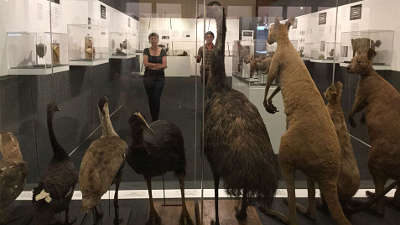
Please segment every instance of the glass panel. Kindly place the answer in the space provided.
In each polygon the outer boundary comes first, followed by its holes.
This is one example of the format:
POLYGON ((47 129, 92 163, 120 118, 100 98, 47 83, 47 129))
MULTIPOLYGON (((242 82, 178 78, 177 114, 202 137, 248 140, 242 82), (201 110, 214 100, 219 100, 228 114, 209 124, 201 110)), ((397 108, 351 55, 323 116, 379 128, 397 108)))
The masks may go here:
MULTIPOLYGON (((45 224, 55 218, 54 212, 33 211, 60 196, 72 197, 69 214, 70 220, 76 218, 78 224, 94 224, 97 213, 87 215, 80 210, 87 205, 88 193, 102 186, 88 210, 97 205, 103 214, 102 224, 117 223, 114 212, 118 207, 110 202, 119 186, 119 224, 141 224, 158 222, 158 214, 165 225, 180 223, 182 210, 181 187, 185 190, 188 215, 197 224, 209 224, 219 218, 221 224, 270 224, 272 218, 263 215, 254 206, 266 207, 273 198, 272 208, 283 213, 289 209, 280 201, 287 196, 288 171, 281 170, 282 179, 278 181, 277 159, 283 167, 285 157, 293 160, 287 163, 297 168, 294 182, 297 200, 304 203, 307 174, 315 180, 330 173, 326 180, 334 178, 335 174, 320 161, 341 162, 338 183, 339 196, 345 209, 344 191, 359 198, 366 198, 365 189, 380 188, 376 182, 385 177, 390 181, 398 178, 400 127, 398 121, 400 98, 399 24, 396 20, 400 3, 396 0, 342 0, 221 1, 222 5, 213 1, 95 0, 0 0, 0 224, 14 225, 25 224, 34 216, 30 224, 45 224), (323 102, 328 105, 342 149, 340 158, 327 157, 326 151, 307 152, 323 141, 323 147, 331 146, 332 129, 323 133, 325 107, 314 108, 323 102), (271 43, 276 18, 280 24, 291 24, 284 42, 271 43), (264 106, 265 90, 269 84, 269 94, 276 93, 272 102, 275 109, 268 103, 270 114, 264 106), (75 170, 68 168, 66 161, 58 159, 62 148, 74 164, 75 170), (282 77, 271 81, 278 56, 286 56, 280 62, 278 73, 282 77), (309 125, 290 135, 286 131, 297 126, 299 120, 309 125), (107 115, 107 108, 113 128, 102 126, 102 115, 107 115), (11 145, 17 139, 24 162, 12 150, 11 145), (219 194, 219 217, 215 218, 215 193, 219 194), (115 133, 122 139, 110 137, 121 145, 113 144, 107 135, 115 133), (151 205, 148 180, 150 176, 154 209, 151 205), (294 143, 293 151, 288 153, 286 146, 294 143), (300 111, 301 115, 291 120, 290 116, 300 111), (98 149, 100 157, 89 155, 98 149), (350 115, 357 126, 350 126, 350 115), (368 99, 360 105, 356 99, 368 99), (90 147, 97 140, 99 147, 90 147), (80 184, 76 182, 81 169, 80 184), (129 148, 125 153, 123 141, 129 148), (119 151, 115 156, 107 155, 119 151), (98 170, 100 175, 92 175, 98 170)), ((352 218, 351 224, 385 223, 395 224, 396 211, 386 210, 384 219, 363 214, 352 218)), ((317 216, 317 224, 349 224, 343 216, 317 216)), ((297 216, 299 224, 308 224, 305 218, 297 216)), ((324 193, 322 180, 317 187, 324 193)), ((322 194, 328 197, 332 190, 322 194)))

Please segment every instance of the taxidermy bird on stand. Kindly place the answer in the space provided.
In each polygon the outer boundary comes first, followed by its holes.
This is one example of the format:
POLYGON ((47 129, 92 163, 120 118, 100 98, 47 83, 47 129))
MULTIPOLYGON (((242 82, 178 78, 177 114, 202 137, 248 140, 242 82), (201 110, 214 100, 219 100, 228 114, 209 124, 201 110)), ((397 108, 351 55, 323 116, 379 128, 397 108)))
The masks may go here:
POLYGON ((119 214, 118 195, 119 186, 121 181, 122 173, 126 155, 126 150, 128 146, 125 141, 122 140, 115 131, 112 125, 109 112, 109 106, 107 97, 102 97, 98 103, 98 109, 100 121, 102 129, 102 133, 101 137, 91 143, 82 160, 79 177, 80 188, 82 193, 82 211, 85 213, 92 211, 96 225, 101 220, 102 215, 97 208, 104 193, 106 193, 114 182, 116 186, 114 198, 114 204, 115 214, 114 223, 115 225, 120 224, 119 214))
POLYGON ((219 2, 213 1, 208 4, 208 17, 216 19, 217 27, 217 37, 210 74, 206 87, 205 130, 205 153, 212 170, 214 178, 215 192, 215 210, 216 220, 214 224, 220 225, 218 214, 218 191, 220 178, 223 179, 225 187, 231 195, 238 196, 242 195, 241 209, 237 209, 236 216, 238 220, 244 220, 247 216, 247 208, 251 199, 253 198, 268 207, 272 203, 275 192, 276 192, 279 175, 277 159, 272 149, 272 147, 266 127, 256 107, 242 93, 232 89, 226 85, 225 78, 226 78, 224 60, 226 29, 226 16, 223 8, 219 2))
POLYGON ((132 145, 129 147, 127 159, 129 165, 134 169, 136 173, 143 175, 147 183, 149 195, 150 211, 150 217, 146 225, 161 225, 161 219, 157 213, 154 206, 152 195, 151 178, 155 176, 159 176, 164 174, 169 171, 174 171, 175 175, 178 177, 180 185, 182 202, 182 212, 180 220, 180 225, 192 225, 194 224, 187 210, 184 192, 184 182, 186 162, 185 155, 184 140, 180 129, 174 124, 164 120, 157 120, 149 125, 141 114, 137 112, 130 117, 129 122, 132 134, 132 145))
POLYGON ((0 225, 4 225, 8 223, 12 220, 8 214, 8 208, 20 194, 23 191, 27 174, 27 163, 23 159, 17 138, 13 134, 9 132, 0 132, 0 152, 1 156, 0 165, 0 225))
POLYGON ((78 172, 70 158, 62 146, 57 141, 53 128, 53 118, 55 113, 61 109, 54 103, 50 103, 47 107, 47 123, 50 140, 54 155, 50 162, 46 171, 40 181, 37 187, 33 189, 33 198, 32 202, 34 207, 33 222, 34 225, 42 225, 53 224, 55 221, 55 214, 65 211, 65 224, 73 224, 74 222, 69 222, 69 207, 71 199, 73 195, 75 186, 78 180, 78 172))

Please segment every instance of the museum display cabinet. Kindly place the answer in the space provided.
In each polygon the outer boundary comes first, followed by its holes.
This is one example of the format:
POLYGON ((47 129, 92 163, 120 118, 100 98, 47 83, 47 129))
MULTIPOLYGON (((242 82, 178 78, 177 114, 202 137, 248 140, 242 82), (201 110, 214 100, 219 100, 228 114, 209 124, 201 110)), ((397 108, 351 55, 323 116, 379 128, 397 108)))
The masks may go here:
POLYGON ((369 48, 375 49, 376 55, 373 61, 373 65, 390 66, 392 63, 393 56, 394 38, 394 30, 361 30, 357 31, 343 32, 341 34, 341 44, 340 48, 341 52, 341 61, 345 63, 349 63, 357 50, 357 49, 361 49, 358 51, 364 51, 369 48))
POLYGON ((68 59, 68 42, 67 35, 62 33, 34 32, 8 32, 6 40, 7 46, 8 72, 14 75, 46 75, 69 70, 68 59))
POLYGON ((137 47, 136 33, 111 32, 110 35, 110 42, 109 46, 110 48, 110 52, 109 54, 111 58, 126 58, 135 57, 136 55, 136 50, 138 46, 137 47))
MULTIPOLYGON (((213 1, 90 0, 0 0, 0 200, 0 225, 44 225, 56 217, 64 222, 65 205, 70 205, 69 220, 84 225, 96 223, 128 225, 135 224, 209 224, 219 218, 220 225, 242 225, 281 224, 264 207, 273 201, 271 208, 286 215, 289 209, 285 202, 293 183, 296 203, 307 203, 310 172, 330 180, 336 173, 325 167, 328 147, 340 145, 332 142, 344 137, 350 154, 331 154, 329 163, 348 162, 337 155, 348 156, 354 164, 353 191, 350 195, 362 201, 368 201, 371 190, 375 191, 374 172, 369 164, 377 145, 377 138, 397 137, 398 93, 400 89, 399 21, 395 20, 400 4, 398 0, 362 0, 316 0, 248 1, 221 0, 225 15, 217 2, 212 8, 206 5, 213 1), (167 66, 145 65, 143 52, 152 46, 148 36, 152 33, 158 33, 158 42, 153 45, 166 50, 167 66), (366 81, 373 83, 366 93, 378 94, 368 99, 367 104, 377 104, 354 115, 353 108, 360 96, 359 85, 366 81), (61 187, 63 204, 60 218, 50 213, 38 213, 39 206, 54 207, 55 192, 47 184, 61 187), (276 18, 288 37, 282 43, 292 43, 283 49, 295 48, 288 54, 281 52, 278 43, 267 44, 277 25, 276 18), (303 158, 294 164, 297 170, 292 183, 286 184, 288 173, 280 156, 303 158), (214 35, 211 54, 198 55, 199 48, 206 44, 204 34, 210 30, 214 35), (272 81, 265 97, 268 81, 274 74, 269 70, 274 58, 278 66, 277 74, 281 77, 272 81), (296 133, 285 134, 299 121, 310 126, 296 133), (363 60, 371 60, 372 68, 353 69, 363 60), (285 155, 284 148, 287 143, 295 145, 296 152, 285 155), (332 111, 332 104, 344 112, 330 116, 320 114, 332 111), (336 136, 332 129, 324 129, 325 124, 337 126, 340 121, 336 136), (370 128, 381 124, 386 126, 374 134, 370 128), (301 155, 310 149, 316 150, 308 155, 301 155), (360 74, 371 76, 364 80, 360 74), (292 119, 299 109, 302 113, 292 119), (362 56, 373 51, 369 58, 362 56), (313 148, 320 143, 323 148, 313 148), (343 116, 337 121, 335 115, 343 116), (321 120, 332 119, 332 123, 321 120)), ((396 224, 400 211, 386 208, 383 219, 362 211, 349 219, 351 225, 396 224)), ((344 218, 317 210, 317 224, 348 224, 344 218)), ((298 225, 315 223, 297 213, 298 225)), ((393 166, 387 171, 398 171, 399 164, 390 160, 398 155, 386 158, 393 166)), ((400 137, 384 142, 396 146, 400 137)), ((317 194, 327 186, 317 184, 317 194)), ((386 196, 393 197, 396 190, 391 190, 386 196)), ((396 199, 387 203, 396 205, 396 199)))
POLYGON ((103 26, 97 25, 73 24, 68 24, 68 33, 69 55, 69 59, 70 65, 78 66, 95 65, 99 63, 103 63, 108 61, 110 53, 109 50, 109 37, 108 28, 103 26))

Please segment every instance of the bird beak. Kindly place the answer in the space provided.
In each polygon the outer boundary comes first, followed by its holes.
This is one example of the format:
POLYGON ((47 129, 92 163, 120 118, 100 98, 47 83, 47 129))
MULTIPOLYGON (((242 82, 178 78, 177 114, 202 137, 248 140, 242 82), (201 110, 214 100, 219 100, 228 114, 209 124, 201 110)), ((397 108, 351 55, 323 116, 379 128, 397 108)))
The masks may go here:
POLYGON ((155 133, 151 128, 150 126, 140 112, 138 112, 134 114, 137 115, 145 124, 148 129, 154 134, 155 133))

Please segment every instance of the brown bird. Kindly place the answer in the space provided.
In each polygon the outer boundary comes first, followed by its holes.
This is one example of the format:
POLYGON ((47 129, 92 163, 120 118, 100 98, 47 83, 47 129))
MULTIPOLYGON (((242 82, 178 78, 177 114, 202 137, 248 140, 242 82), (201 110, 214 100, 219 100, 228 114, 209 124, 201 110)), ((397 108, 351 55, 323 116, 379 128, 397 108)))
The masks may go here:
POLYGON ((226 76, 225 72, 224 57, 226 30, 226 18, 224 10, 220 3, 215 1, 209 3, 208 17, 216 19, 217 27, 217 36, 216 45, 210 73, 206 88, 205 129, 205 153, 210 164, 214 176, 215 194, 215 211, 216 219, 215 224, 219 225, 218 210, 218 191, 220 178, 224 180, 224 185, 229 194, 236 196, 243 195, 241 208, 237 210, 236 217, 240 220, 244 220, 247 216, 247 208, 250 203, 250 199, 254 198, 267 206, 271 204, 276 191, 279 175, 277 158, 274 154, 267 130, 263 121, 255 105, 251 103, 245 95, 227 86, 225 80, 226 76))
POLYGON ((34 208, 33 221, 35 225, 43 225, 52 224, 55 220, 54 216, 58 213, 65 211, 65 224, 73 224, 74 222, 69 222, 69 207, 71 199, 73 195, 75 186, 78 180, 78 172, 69 156, 57 140, 53 128, 53 117, 56 111, 60 111, 59 107, 54 103, 50 103, 47 107, 47 123, 50 140, 54 155, 48 166, 37 187, 33 189, 33 198, 32 200, 34 208))
POLYGON ((147 224, 156 225, 161 224, 161 219, 158 215, 154 207, 152 196, 151 179, 154 176, 159 176, 164 174, 169 171, 174 171, 179 180, 181 190, 182 206, 182 212, 180 220, 180 225, 193 225, 193 222, 190 217, 186 206, 184 192, 184 182, 186 162, 185 155, 184 140, 180 129, 173 123, 163 120, 157 120, 149 125, 140 113, 135 113, 129 118, 129 123, 132 133, 132 145, 129 147, 127 159, 128 163, 135 171, 135 172, 144 176, 147 183, 149 195, 150 211, 150 217, 147 224))
POLYGON ((98 111, 102 129, 102 133, 101 137, 91 143, 82 160, 79 176, 80 187, 82 194, 82 211, 87 214, 91 209, 96 222, 96 224, 103 215, 98 211, 97 206, 100 203, 102 195, 107 192, 110 186, 115 182, 116 188, 114 198, 114 203, 115 213, 114 224, 119 224, 120 222, 119 216, 118 195, 119 186, 121 181, 122 173, 122 169, 124 165, 126 152, 128 146, 125 141, 122 140, 115 131, 110 120, 108 101, 107 97, 102 97, 98 103, 98 111))
POLYGON ((10 218, 8 214, 7 209, 19 195, 23 191, 27 174, 27 163, 23 159, 17 138, 13 134, 9 132, 0 132, 0 154, 2 155, 2 159, 0 161, 0 225, 6 224, 10 222, 10 218))

